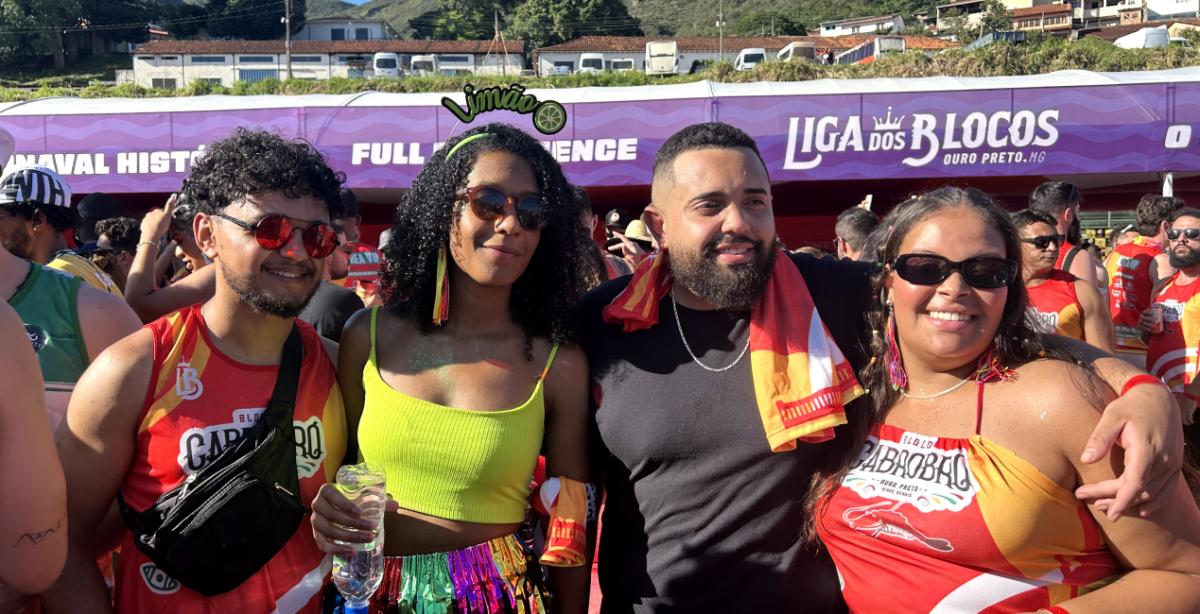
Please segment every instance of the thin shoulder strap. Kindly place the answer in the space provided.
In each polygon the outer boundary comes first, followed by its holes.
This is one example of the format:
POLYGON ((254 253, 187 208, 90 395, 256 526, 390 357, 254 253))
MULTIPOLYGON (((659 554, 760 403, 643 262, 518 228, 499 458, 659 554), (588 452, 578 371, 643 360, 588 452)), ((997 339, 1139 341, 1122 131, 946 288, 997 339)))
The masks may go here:
POLYGON ((981 429, 983 406, 985 384, 981 380, 978 384, 977 405, 975 431, 976 436, 981 434, 981 429))
POLYGON ((376 352, 376 326, 378 310, 377 306, 371 308, 370 325, 370 337, 371 341, 370 356, 370 362, 373 364, 378 364, 376 352))
POLYGON ((555 360, 556 354, 559 348, 559 343, 555 342, 552 346, 548 359, 544 368, 539 377, 539 381, 544 381, 548 375, 549 371, 554 360, 555 360))

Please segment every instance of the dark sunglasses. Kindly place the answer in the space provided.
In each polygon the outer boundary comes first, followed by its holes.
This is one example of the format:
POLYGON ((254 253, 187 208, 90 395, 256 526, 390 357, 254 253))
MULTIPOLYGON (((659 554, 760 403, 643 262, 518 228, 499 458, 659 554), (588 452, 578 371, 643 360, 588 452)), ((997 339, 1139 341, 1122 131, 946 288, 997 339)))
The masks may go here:
POLYGON ((976 257, 957 262, 932 254, 907 254, 897 257, 892 266, 899 276, 906 281, 919 285, 935 285, 944 281, 955 271, 959 272, 967 284, 975 288, 992 289, 1004 287, 1012 283, 1016 278, 1019 270, 1016 262, 1007 259, 994 257, 976 257))
POLYGON ((540 196, 524 196, 519 199, 509 196, 494 188, 483 186, 472 186, 460 190, 455 194, 458 198, 466 200, 474 214, 483 221, 493 221, 506 215, 509 206, 513 206, 518 222, 525 228, 531 230, 540 230, 549 223, 547 206, 540 196))
POLYGON ((1021 238, 1020 242, 1034 245, 1037 249, 1046 250, 1052 242, 1056 246, 1061 246, 1065 240, 1065 236, 1060 234, 1061 235, 1049 235, 1026 238, 1021 238))
MULTIPOLYGON (((251 232, 259 245, 268 250, 278 250, 288 243, 293 233, 299 227, 294 225, 289 217, 279 214, 267 215, 253 224, 221 213, 213 213, 212 216, 227 220, 251 232)), ((306 252, 313 258, 325 258, 338 246, 337 236, 329 225, 322 222, 309 222, 309 226, 302 229, 302 239, 306 252)))
POLYGON ((1189 240, 1196 240, 1200 239, 1200 229, 1196 228, 1188 228, 1184 229, 1172 229, 1166 231, 1166 238, 1171 241, 1176 241, 1182 236, 1189 240))

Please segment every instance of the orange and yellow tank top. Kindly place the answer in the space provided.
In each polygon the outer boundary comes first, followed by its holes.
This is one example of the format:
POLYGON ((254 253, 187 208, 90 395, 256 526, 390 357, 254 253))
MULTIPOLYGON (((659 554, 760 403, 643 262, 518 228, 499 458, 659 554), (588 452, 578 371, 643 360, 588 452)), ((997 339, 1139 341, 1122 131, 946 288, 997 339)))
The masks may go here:
MULTIPOLYGON (((120 491, 131 507, 140 511, 207 464, 259 419, 272 394, 279 366, 244 365, 223 354, 213 343, 198 304, 166 316, 147 325, 154 336, 154 367, 137 433, 135 455, 120 491)), ((158 569, 132 542, 130 534, 126 532, 117 573, 116 604, 119 612, 169 612, 173 614, 213 614, 229 612, 319 612, 320 594, 330 569, 323 554, 316 546, 307 516, 289 543, 257 573, 233 591, 210 598, 191 591, 158 569)), ((333 480, 346 448, 345 414, 333 364, 312 325, 297 320, 304 351, 293 419, 301 499, 307 506, 323 483, 333 480)))
POLYGON ((1027 286, 1027 293, 1029 300, 1027 311, 1038 332, 1056 334, 1080 340, 1084 340, 1083 310, 1078 300, 1075 285, 1077 278, 1070 274, 1059 270, 1054 270, 1048 279, 1035 286, 1027 286))
POLYGON ((1146 364, 1150 373, 1161 379, 1175 392, 1179 392, 1196 377, 1198 365, 1197 349, 1200 342, 1200 279, 1184 285, 1178 283, 1179 273, 1171 277, 1154 298, 1154 304, 1163 309, 1163 334, 1151 335, 1149 339, 1146 364))
POLYGON ((885 424, 877 426, 817 521, 817 528, 837 567, 844 596, 851 612, 991 613, 1036 611, 1103 586, 1122 571, 1088 510, 1069 492, 1012 451, 984 437, 948 438, 929 436, 885 424))
POLYGON ((1159 243, 1140 235, 1133 242, 1116 247, 1107 259, 1105 264, 1109 279, 1110 312, 1116 335, 1116 349, 1124 352, 1145 353, 1147 345, 1142 340, 1138 322, 1141 314, 1152 302, 1153 288, 1149 275, 1150 264, 1162 250, 1159 243))

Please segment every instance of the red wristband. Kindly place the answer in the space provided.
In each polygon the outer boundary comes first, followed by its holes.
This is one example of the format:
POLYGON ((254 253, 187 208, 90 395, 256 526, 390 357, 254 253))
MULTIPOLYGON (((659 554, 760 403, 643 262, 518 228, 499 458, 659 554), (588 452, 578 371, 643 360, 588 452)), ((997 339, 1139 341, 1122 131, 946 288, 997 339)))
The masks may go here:
POLYGON ((1052 614, 1071 614, 1068 610, 1060 606, 1054 605, 1045 609, 1052 614))
POLYGON ((1129 379, 1125 384, 1119 396, 1124 396, 1128 391, 1137 386, 1143 384, 1156 384, 1162 386, 1164 386, 1163 382, 1153 376, 1146 374, 1139 374, 1129 379))

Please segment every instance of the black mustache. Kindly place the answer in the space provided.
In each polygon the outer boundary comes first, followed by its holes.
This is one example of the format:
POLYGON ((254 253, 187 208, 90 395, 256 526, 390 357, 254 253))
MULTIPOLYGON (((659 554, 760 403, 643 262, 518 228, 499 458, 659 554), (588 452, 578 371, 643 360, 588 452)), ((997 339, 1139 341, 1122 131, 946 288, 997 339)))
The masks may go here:
POLYGON ((706 244, 704 251, 706 255, 710 255, 716 252, 721 246, 737 243, 746 243, 751 244, 753 250, 757 252, 761 252, 763 248, 763 242, 752 239, 743 235, 727 234, 706 244))

